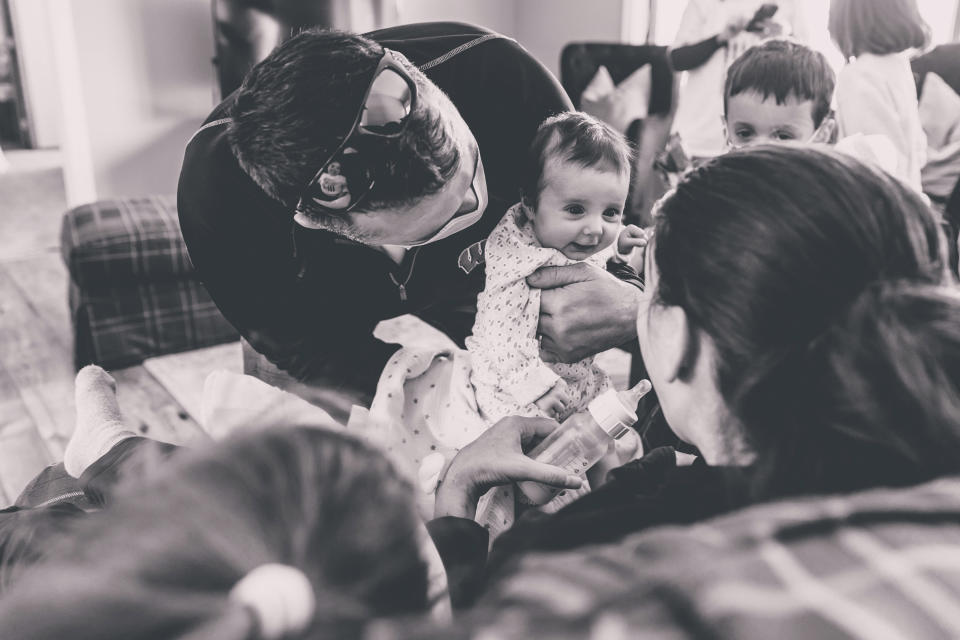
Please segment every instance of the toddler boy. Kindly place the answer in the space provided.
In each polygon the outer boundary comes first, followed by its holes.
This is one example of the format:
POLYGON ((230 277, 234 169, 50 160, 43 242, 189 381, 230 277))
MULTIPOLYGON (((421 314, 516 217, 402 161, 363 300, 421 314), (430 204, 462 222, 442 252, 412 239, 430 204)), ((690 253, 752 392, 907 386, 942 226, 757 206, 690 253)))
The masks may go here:
POLYGON ((728 69, 725 85, 723 122, 728 147, 736 148, 765 143, 776 143, 786 141, 836 143, 836 122, 830 109, 837 77, 824 55, 801 44, 789 40, 773 39, 755 46, 744 52, 728 69))

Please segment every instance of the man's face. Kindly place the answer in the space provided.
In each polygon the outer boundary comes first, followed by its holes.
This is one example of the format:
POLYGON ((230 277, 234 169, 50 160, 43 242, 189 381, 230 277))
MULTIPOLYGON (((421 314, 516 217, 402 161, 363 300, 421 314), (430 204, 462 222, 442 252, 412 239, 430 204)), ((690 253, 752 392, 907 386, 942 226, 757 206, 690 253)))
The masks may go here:
POLYGON ((783 104, 778 104, 775 96, 771 95, 765 99, 761 93, 754 91, 746 91, 727 98, 725 124, 728 145, 733 149, 761 144, 794 141, 804 142, 810 140, 816 130, 813 118, 813 102, 809 100, 798 100, 794 94, 789 94, 783 104))
POLYGON ((370 212, 359 210, 349 212, 344 218, 314 218, 298 213, 294 218, 302 226, 330 231, 355 241, 370 245, 412 245, 430 238, 457 214, 475 210, 479 200, 487 202, 487 190, 485 175, 476 140, 457 109, 445 94, 432 84, 425 90, 421 90, 418 97, 426 107, 440 113, 440 125, 447 127, 459 147, 460 163, 457 171, 439 191, 409 204, 370 212))

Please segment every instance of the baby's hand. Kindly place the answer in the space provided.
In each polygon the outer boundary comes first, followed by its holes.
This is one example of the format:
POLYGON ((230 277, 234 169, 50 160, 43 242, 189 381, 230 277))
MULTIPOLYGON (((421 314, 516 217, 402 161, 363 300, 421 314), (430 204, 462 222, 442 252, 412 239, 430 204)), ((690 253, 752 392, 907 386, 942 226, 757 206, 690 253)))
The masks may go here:
POLYGON ((564 413, 568 400, 567 396, 563 388, 564 385, 557 383, 545 394, 535 401, 535 405, 549 417, 557 420, 564 413))
POLYGON ((653 230, 647 230, 631 224, 624 227, 618 238, 617 245, 617 251, 621 254, 628 254, 636 247, 645 247, 653 230))
POLYGON ((644 249, 647 245, 653 233, 653 229, 643 229, 635 225, 627 225, 620 234, 617 241, 617 252, 618 256, 637 270, 643 276, 644 258, 644 251, 633 251, 637 248, 644 249))

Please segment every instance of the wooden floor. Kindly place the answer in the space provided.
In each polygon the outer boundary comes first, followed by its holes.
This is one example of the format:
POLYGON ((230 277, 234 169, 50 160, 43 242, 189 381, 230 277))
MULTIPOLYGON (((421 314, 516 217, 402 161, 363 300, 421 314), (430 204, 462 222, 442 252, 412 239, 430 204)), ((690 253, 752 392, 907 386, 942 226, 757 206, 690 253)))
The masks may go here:
MULTIPOLYGON (((16 151, 7 154, 12 169, 0 175, 0 505, 10 504, 34 475, 51 462, 58 461, 72 432, 74 421, 72 342, 67 301, 67 275, 59 253, 60 220, 66 206, 58 155, 54 152, 16 151)), ((126 423, 149 436, 170 441, 182 440, 183 434, 200 432, 195 422, 142 366, 113 372, 119 383, 121 405, 126 423)))

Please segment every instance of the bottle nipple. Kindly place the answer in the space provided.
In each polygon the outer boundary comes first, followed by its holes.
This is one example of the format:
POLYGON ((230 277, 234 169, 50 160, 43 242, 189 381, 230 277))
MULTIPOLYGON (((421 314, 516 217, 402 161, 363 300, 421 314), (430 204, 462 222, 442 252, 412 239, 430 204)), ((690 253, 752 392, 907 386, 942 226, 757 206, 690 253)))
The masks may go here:
POLYGON ((616 439, 626 434, 631 426, 637 422, 636 408, 639 401, 652 388, 649 380, 644 380, 631 389, 618 392, 610 389, 594 398, 588 405, 588 410, 596 423, 610 436, 616 439))
POLYGON ((640 400, 652 389, 652 385, 650 381, 645 379, 641 381, 632 388, 623 391, 618 394, 625 407, 634 412, 640 400))

